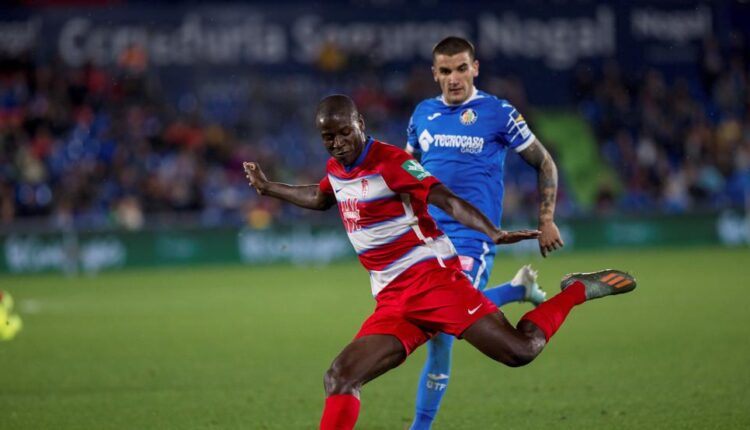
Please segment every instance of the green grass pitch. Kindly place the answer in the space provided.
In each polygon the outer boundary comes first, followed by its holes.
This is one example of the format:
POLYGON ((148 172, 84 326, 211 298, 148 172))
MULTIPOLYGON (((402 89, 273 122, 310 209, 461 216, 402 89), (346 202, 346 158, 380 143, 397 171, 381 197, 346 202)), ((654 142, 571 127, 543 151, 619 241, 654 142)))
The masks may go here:
MULTIPOLYGON (((355 262, 327 267, 223 267, 130 271, 70 279, 55 275, 0 277, 0 287, 12 292, 24 320, 24 329, 14 341, 0 343, 0 429, 312 429, 317 427, 323 401, 322 376, 331 360, 350 339, 373 306, 365 273, 355 262)), ((547 292, 554 293, 561 274, 618 266, 636 274, 640 285, 632 294, 598 300, 576 308, 542 355, 529 366, 513 370, 488 360, 464 342, 457 343, 451 384, 435 429, 750 429, 750 306, 748 300, 750 253, 747 249, 695 248, 641 251, 556 254, 546 260, 530 257, 547 292)), ((410 423, 416 381, 425 355, 421 348, 402 366, 364 387, 358 429, 403 429, 410 423)), ((508 279, 525 260, 501 254, 496 261, 493 281, 508 279)), ((505 310, 514 323, 529 306, 513 304, 505 310)))

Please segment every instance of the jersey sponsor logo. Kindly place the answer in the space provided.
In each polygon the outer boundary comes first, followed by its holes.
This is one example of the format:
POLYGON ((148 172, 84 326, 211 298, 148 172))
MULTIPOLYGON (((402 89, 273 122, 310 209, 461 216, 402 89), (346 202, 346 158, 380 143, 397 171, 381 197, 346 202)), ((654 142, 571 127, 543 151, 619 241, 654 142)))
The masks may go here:
POLYGON ((460 123, 466 126, 474 124, 477 120, 478 116, 476 112, 472 109, 466 109, 460 113, 460 123))
POLYGON ((460 148, 460 152, 474 154, 482 152, 484 144, 484 138, 479 136, 451 135, 435 135, 436 142, 436 146, 447 147, 460 148))
POLYGON ((358 207, 358 199, 354 198, 350 198, 341 202, 340 208, 342 219, 344 223, 346 231, 349 233, 359 230, 361 230, 361 226, 358 223, 360 219, 360 213, 358 207))
POLYGON ((434 139, 427 129, 425 129, 420 135, 418 141, 422 152, 426 152, 429 151, 430 146, 434 140, 434 139))
POLYGON ((361 181, 361 185, 362 197, 365 199, 369 191, 369 181, 366 179, 362 179, 361 181))
POLYGON ((426 128, 420 134, 418 138, 419 145, 422 152, 428 152, 432 146, 451 148, 459 148, 460 152, 474 154, 482 152, 484 144, 484 138, 480 136, 452 135, 444 134, 437 134, 433 136, 426 128))
POLYGON ((401 167, 410 174, 420 181, 427 177, 432 176, 429 172, 424 169, 424 167, 415 160, 407 160, 407 161, 403 163, 401 167))
POLYGON ((474 314, 481 308, 483 304, 480 303, 479 305, 471 309, 468 309, 467 311, 469 315, 473 315, 474 314))
POLYGON ((442 115, 442 114, 443 113, 437 112, 432 114, 428 116, 427 115, 427 120, 430 121, 431 121, 442 115))

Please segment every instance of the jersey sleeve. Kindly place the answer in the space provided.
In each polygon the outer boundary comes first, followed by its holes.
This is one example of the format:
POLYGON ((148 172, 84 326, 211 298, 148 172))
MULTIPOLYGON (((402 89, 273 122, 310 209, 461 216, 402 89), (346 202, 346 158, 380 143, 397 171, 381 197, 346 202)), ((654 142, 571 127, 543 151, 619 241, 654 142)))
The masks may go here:
POLYGON ((320 180, 319 185, 320 190, 326 193, 330 194, 334 194, 334 191, 332 187, 328 176, 326 175, 320 180))
POLYGON ((407 127, 407 137, 406 150, 414 154, 420 151, 420 149, 416 133, 416 127, 414 123, 414 114, 411 115, 409 123, 407 127))
POLYGON ((536 138, 529 128, 523 116, 510 103, 503 101, 500 108, 500 140, 506 143, 508 147, 513 148, 516 152, 520 152, 527 148, 536 138))
POLYGON ((382 173, 388 187, 398 193, 406 193, 416 199, 426 202, 431 187, 440 182, 433 176, 415 159, 405 152, 400 151, 392 156, 385 164, 382 173))

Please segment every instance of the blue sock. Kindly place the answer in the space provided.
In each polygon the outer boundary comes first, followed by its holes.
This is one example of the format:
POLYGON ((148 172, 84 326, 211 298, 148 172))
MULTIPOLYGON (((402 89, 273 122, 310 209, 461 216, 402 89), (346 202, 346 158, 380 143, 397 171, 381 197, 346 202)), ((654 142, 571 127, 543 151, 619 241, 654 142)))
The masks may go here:
POLYGON ((450 371, 452 346, 454 341, 454 337, 443 333, 439 333, 427 343, 427 359, 421 375, 418 387, 416 401, 416 414, 410 430, 429 430, 434 420, 447 387, 450 371))
POLYGON ((525 289, 522 285, 514 286, 509 282, 506 283, 483 291, 483 292, 487 298, 499 307, 508 303, 522 301, 525 296, 525 289))

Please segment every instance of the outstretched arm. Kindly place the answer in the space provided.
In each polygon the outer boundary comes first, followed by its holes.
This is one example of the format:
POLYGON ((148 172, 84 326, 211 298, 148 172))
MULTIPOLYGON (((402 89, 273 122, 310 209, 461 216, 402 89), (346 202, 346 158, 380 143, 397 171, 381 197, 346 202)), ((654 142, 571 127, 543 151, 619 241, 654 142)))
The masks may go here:
POLYGON ((290 185, 276 182, 272 182, 268 180, 258 164, 254 162, 244 162, 243 167, 250 185, 255 188, 259 195, 265 195, 277 198, 291 203, 304 208, 318 210, 326 210, 335 204, 335 199, 333 195, 321 191, 319 185, 315 184, 309 185, 290 185))
POLYGON ((436 184, 430 188, 428 196, 428 203, 435 205, 466 226, 481 232, 488 236, 497 244, 509 244, 524 240, 537 238, 541 232, 534 230, 506 231, 499 229, 481 212, 472 205, 456 195, 445 186, 441 184, 436 184))
POLYGON ((542 233, 539 237, 539 244, 541 255, 546 258, 547 254, 564 246, 559 230, 554 221, 554 215, 556 200, 558 179, 557 168, 553 159, 539 140, 535 139, 529 147, 520 152, 521 157, 530 165, 536 169, 538 174, 539 208, 539 229, 542 233))

